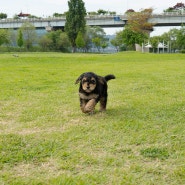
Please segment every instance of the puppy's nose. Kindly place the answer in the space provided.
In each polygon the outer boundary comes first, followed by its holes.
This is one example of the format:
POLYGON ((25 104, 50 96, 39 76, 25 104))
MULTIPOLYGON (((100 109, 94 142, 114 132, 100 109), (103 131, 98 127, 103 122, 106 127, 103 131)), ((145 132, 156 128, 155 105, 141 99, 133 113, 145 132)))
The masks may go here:
POLYGON ((87 86, 87 89, 90 89, 90 86, 87 86))

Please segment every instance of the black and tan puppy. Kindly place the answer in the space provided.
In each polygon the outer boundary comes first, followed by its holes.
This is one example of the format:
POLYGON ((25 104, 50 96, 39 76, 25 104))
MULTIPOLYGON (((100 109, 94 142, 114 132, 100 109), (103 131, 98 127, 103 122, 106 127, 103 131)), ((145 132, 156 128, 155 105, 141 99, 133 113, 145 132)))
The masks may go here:
POLYGON ((115 76, 111 74, 104 76, 106 77, 99 76, 92 72, 87 72, 82 74, 81 74, 76 81, 76 84, 80 82, 79 90, 80 106, 83 113, 93 113, 95 108, 95 106, 99 101, 100 103, 100 111, 104 111, 106 110, 107 98, 108 95, 107 90, 108 86, 107 85, 107 81, 112 80, 110 79, 115 79, 115 76))

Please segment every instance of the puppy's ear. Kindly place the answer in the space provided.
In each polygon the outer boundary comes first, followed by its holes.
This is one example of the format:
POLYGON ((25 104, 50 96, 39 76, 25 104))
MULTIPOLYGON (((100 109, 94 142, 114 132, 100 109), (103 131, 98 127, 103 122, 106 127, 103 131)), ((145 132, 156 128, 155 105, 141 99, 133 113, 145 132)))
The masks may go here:
POLYGON ((100 83, 104 85, 105 81, 104 83, 104 78, 100 76, 98 76, 98 80, 100 83))
POLYGON ((85 73, 82 74, 76 79, 75 84, 77 84, 81 81, 84 76, 85 73))

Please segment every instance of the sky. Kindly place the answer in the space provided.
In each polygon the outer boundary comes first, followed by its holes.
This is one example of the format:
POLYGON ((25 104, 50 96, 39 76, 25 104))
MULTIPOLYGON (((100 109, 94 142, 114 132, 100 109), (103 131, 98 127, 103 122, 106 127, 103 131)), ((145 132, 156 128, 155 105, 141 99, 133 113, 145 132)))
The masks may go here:
MULTIPOLYGON (((8 18, 12 18, 15 14, 19 14, 20 12, 24 13, 28 13, 39 17, 45 17, 52 16, 54 12, 55 13, 63 13, 67 11, 68 11, 68 0, 14 0, 2 0, 0 8, 0 13, 6 13, 8 16, 8 18)), ((149 8, 153 8, 155 14, 156 13, 161 13, 166 9, 169 7, 172 7, 177 4, 181 2, 185 4, 185 0, 176 0, 178 1, 170 0, 160 0, 162 1, 156 0, 83 0, 87 12, 96 11, 100 9, 102 9, 108 11, 114 11, 118 14, 123 14, 129 9, 134 9, 135 11, 139 11, 142 9, 149 8)), ((122 29, 122 28, 114 28, 105 30, 109 35, 109 33, 111 34, 122 29)), ((153 35, 158 35, 157 32, 158 27, 154 31, 153 35)), ((170 28, 159 28, 163 31, 167 29, 167 30, 170 28)))

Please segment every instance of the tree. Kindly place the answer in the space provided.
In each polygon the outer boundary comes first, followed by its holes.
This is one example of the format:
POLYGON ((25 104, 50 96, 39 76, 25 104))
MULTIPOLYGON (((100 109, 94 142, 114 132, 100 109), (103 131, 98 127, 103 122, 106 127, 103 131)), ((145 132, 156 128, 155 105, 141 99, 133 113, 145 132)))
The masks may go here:
POLYGON ((150 43, 153 49, 153 52, 156 52, 158 47, 159 42, 163 41, 161 38, 161 36, 154 36, 150 38, 150 43))
POLYGON ((51 41, 50 46, 49 44, 50 50, 56 51, 59 50, 59 42, 60 34, 63 32, 60 30, 56 30, 58 31, 52 31, 48 33, 47 32, 47 36, 51 41))
POLYGON ((46 35, 42 36, 39 41, 39 44, 43 52, 44 51, 49 51, 50 49, 51 44, 52 46, 52 41, 49 37, 48 39, 47 33, 46 35))
POLYGON ((60 31, 62 30, 58 30, 56 31, 52 31, 48 33, 41 38, 39 42, 39 44, 41 47, 43 51, 50 51, 48 50, 57 51, 68 51, 69 47, 70 47, 70 43, 68 38, 65 32, 60 31))
POLYGON ((110 41, 112 45, 116 48, 117 52, 118 52, 123 44, 122 31, 118 31, 120 32, 117 32, 115 38, 114 38, 110 41))
POLYGON ((152 31, 153 31, 153 27, 154 25, 153 23, 149 23, 148 20, 152 15, 153 9, 145 9, 139 12, 131 12, 127 13, 128 18, 127 25, 132 31, 148 34, 152 31))
POLYGON ((185 48, 185 27, 183 26, 182 26, 179 31, 177 35, 177 44, 179 48, 179 49, 184 50, 185 48))
POLYGON ((171 7, 167 8, 169 9, 164 10, 164 12, 175 12, 173 11, 177 12, 180 12, 185 10, 185 6, 184 3, 177 3, 175 6, 171 7))
POLYGON ((127 48, 128 50, 128 48, 132 50, 135 49, 135 44, 137 44, 141 45, 144 41, 145 40, 148 38, 148 35, 142 32, 137 32, 132 30, 131 28, 127 27, 122 31, 123 43, 126 44, 127 48))
POLYGON ((184 3, 180 2, 182 3, 177 3, 173 8, 176 10, 180 10, 185 9, 185 7, 184 3))
POLYGON ((70 42, 66 33, 64 32, 63 31, 60 35, 58 45, 59 50, 64 52, 69 51, 69 49, 71 46, 70 42))
POLYGON ((24 40, 24 44, 27 50, 30 50, 32 48, 33 44, 36 40, 36 34, 34 25, 28 22, 26 22, 20 27, 22 28, 20 28, 23 35, 24 40))
POLYGON ((169 31, 164 33, 160 36, 155 36, 150 38, 150 42, 153 48, 157 48, 157 46, 159 42, 163 42, 164 40, 164 42, 169 44, 169 51, 171 52, 175 52, 176 49, 181 50, 185 49, 185 29, 182 24, 182 27, 179 29, 174 28, 169 30, 169 31))
POLYGON ((102 9, 100 9, 97 11, 98 15, 104 15, 108 13, 109 12, 102 9))
POLYGON ((177 42, 177 36, 179 32, 179 30, 175 28, 171 29, 167 32, 164 33, 160 36, 161 40, 160 40, 161 42, 164 41, 169 43, 169 50, 170 52, 174 52, 175 50, 179 48, 177 42))
POLYGON ((101 38, 99 37, 94 37, 96 38, 92 38, 92 42, 93 42, 98 51, 99 52, 100 52, 101 44, 101 38))
POLYGON ((65 33, 66 32, 68 36, 70 41, 73 48, 73 52, 77 51, 76 50, 76 39, 79 31, 81 31, 83 35, 85 32, 86 20, 85 18, 86 14, 86 10, 84 4, 85 3, 81 0, 70 0, 69 2, 68 0, 68 5, 69 9, 67 13, 66 14, 65 33))
POLYGON ((17 32, 16 32, 12 29, 8 29, 9 35, 9 46, 17 47, 17 32))
POLYGON ((103 50, 108 47, 108 40, 104 39, 106 40, 102 40, 104 41, 101 43, 101 46, 103 50))
POLYGON ((92 26, 90 33, 90 37, 92 41, 92 42, 99 52, 100 52, 100 49, 103 48, 104 48, 108 46, 107 43, 106 33, 104 32, 103 28, 102 28, 98 26, 94 26, 93 28, 92 26))
POLYGON ((172 29, 168 32, 169 36, 170 48, 171 51, 175 51, 178 47, 177 39, 179 31, 178 29, 174 28, 172 29))
POLYGON ((76 39, 76 46, 81 49, 85 47, 85 42, 81 31, 79 31, 76 39))
POLYGON ((9 34, 8 30, 4 29, 0 29, 0 46, 4 44, 8 44, 9 42, 9 34))
POLYGON ((92 30, 93 28, 89 26, 86 26, 86 31, 84 35, 84 41, 85 45, 84 48, 86 52, 92 47, 92 30))
POLYGON ((133 9, 129 9, 124 13, 127 14, 135 12, 133 9))
POLYGON ((106 38, 96 37, 94 38, 92 38, 92 42, 93 42, 98 51, 99 53, 101 48, 104 49, 108 46, 108 42, 106 38))
POLYGON ((0 19, 6 19, 7 18, 7 14, 4 13, 0 13, 0 19))
POLYGON ((65 16, 65 13, 62 14, 58 13, 53 13, 53 17, 60 17, 65 16))
POLYGON ((129 11, 127 11, 127 14, 128 20, 122 35, 123 37, 123 41, 127 46, 128 47, 134 49, 135 44, 137 44, 141 45, 144 41, 146 39, 149 37, 149 33, 154 30, 153 29, 154 24, 148 22, 148 19, 151 17, 153 9, 145 9, 139 12, 129 11))
POLYGON ((17 45, 21 48, 22 47, 24 43, 23 39, 23 35, 21 30, 20 28, 18 32, 17 45))

